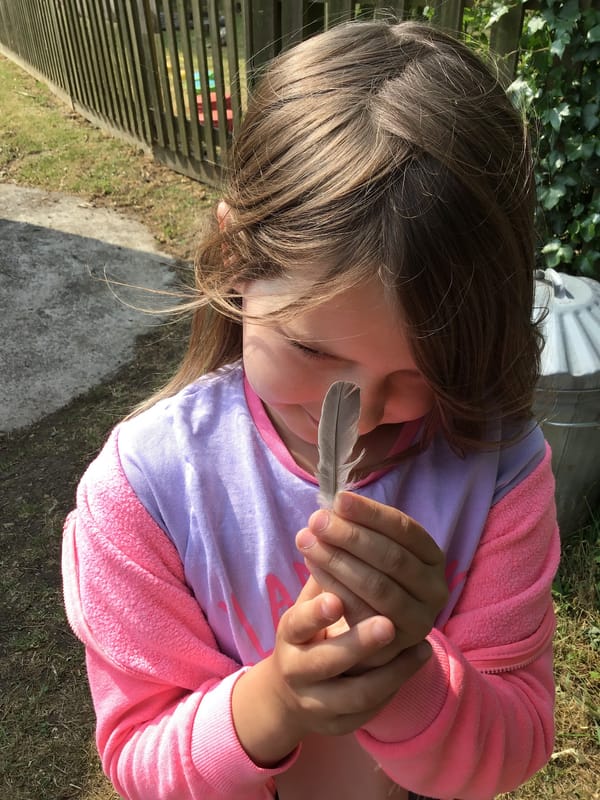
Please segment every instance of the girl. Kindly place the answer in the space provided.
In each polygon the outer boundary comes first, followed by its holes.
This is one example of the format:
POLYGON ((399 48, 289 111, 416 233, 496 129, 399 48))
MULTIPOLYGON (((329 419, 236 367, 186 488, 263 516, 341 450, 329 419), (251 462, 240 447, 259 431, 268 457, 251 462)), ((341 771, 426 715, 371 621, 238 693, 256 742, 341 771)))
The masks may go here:
POLYGON ((552 611, 551 586, 559 550, 548 449, 530 413, 540 343, 533 319, 533 182, 527 135, 494 76, 466 47, 428 26, 372 22, 339 26, 278 57, 257 86, 235 145, 227 190, 218 209, 214 233, 199 251, 196 269, 198 295, 189 350, 172 383, 142 411, 118 426, 82 480, 64 538, 64 585, 69 620, 86 647, 89 678, 97 716, 97 741, 105 769, 122 797, 140 800, 215 798, 345 800, 419 796, 483 800, 518 786, 547 761, 553 743, 552 611), (358 447, 365 451, 353 492, 339 493, 331 510, 317 508, 317 428, 323 396, 334 380, 354 381, 362 389, 358 447))

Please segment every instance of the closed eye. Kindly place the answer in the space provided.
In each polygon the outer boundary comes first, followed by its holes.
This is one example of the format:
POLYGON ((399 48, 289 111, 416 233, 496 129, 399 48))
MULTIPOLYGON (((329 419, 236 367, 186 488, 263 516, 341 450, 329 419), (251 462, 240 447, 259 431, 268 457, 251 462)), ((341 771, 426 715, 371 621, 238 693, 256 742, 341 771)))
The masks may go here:
POLYGON ((315 349, 295 340, 288 339, 289 344, 304 355, 309 358, 317 358, 321 359, 330 357, 327 354, 315 349))

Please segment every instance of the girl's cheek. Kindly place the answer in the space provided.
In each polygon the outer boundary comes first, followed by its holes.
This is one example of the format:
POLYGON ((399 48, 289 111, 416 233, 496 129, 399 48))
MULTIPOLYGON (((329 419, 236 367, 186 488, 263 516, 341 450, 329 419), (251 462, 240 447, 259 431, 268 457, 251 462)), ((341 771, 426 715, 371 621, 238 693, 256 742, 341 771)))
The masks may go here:
POLYGON ((434 396, 432 391, 427 384, 407 387, 405 391, 397 395, 394 402, 389 405, 386 409, 386 418, 391 422, 399 422, 417 419, 426 415, 432 408, 434 404, 434 396))
POLYGON ((245 349, 243 359, 246 376, 255 393, 267 404, 279 404, 296 403, 312 398, 314 378, 308 373, 269 351, 255 348, 245 349))

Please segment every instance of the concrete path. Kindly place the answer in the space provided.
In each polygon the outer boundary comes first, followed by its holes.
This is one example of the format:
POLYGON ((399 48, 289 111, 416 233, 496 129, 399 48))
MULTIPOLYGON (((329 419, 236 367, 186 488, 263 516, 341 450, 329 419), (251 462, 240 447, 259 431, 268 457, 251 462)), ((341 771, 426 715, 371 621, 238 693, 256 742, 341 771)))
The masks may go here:
POLYGON ((67 404, 71 399, 98 384, 131 358, 136 337, 158 323, 157 317, 132 308, 163 308, 174 301, 115 284, 120 283, 153 289, 166 289, 172 284, 174 260, 158 251, 153 237, 142 225, 107 209, 88 207, 80 198, 0 183, 0 433, 25 427, 67 404))

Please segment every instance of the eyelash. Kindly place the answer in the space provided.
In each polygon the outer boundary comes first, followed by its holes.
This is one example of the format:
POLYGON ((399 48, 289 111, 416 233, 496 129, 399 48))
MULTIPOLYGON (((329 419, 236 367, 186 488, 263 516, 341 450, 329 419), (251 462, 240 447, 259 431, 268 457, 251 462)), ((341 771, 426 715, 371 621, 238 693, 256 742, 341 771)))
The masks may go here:
POLYGON ((291 346, 298 350, 304 355, 309 358, 320 359, 327 358, 326 354, 314 349, 307 346, 299 342, 290 339, 289 342, 291 346))

